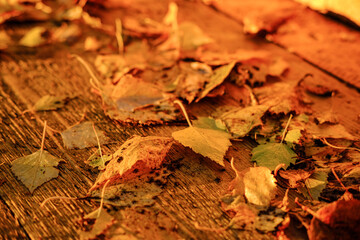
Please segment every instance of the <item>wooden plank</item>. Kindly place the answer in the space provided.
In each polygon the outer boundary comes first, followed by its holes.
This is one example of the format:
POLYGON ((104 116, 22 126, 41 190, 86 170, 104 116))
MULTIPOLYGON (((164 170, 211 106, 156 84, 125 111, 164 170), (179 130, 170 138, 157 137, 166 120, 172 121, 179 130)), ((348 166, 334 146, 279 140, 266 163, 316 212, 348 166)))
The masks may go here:
POLYGON ((359 72, 360 60, 360 32, 334 20, 326 17, 312 10, 303 7, 302 5, 291 0, 277 0, 268 5, 268 1, 264 0, 253 0, 237 1, 226 0, 222 1, 213 1, 213 4, 216 8, 242 23, 247 23, 248 28, 255 27, 257 26, 271 32, 265 37, 269 40, 280 45, 321 69, 329 73, 335 77, 359 89, 360 87, 360 76, 359 72), (262 6, 269 6, 264 10, 262 6))
MULTIPOLYGON (((46 238, 65 239, 78 237, 78 228, 77 219, 96 208, 99 203, 88 201, 51 202, 42 209, 38 207, 45 198, 55 196, 84 196, 99 172, 89 168, 84 162, 94 149, 70 150, 64 149, 60 135, 48 129, 45 146, 50 153, 66 160, 60 164, 60 177, 41 186, 31 196, 24 186, 15 178, 10 169, 10 164, 12 160, 30 153, 38 149, 40 144, 42 128, 42 121, 47 120, 49 126, 61 131, 76 123, 87 109, 87 120, 93 121, 112 139, 112 143, 102 148, 108 153, 112 152, 133 134, 170 136, 172 131, 181 129, 186 126, 168 126, 132 127, 117 124, 104 116, 100 103, 100 99, 89 91, 88 74, 78 62, 68 57, 73 49, 49 46, 27 54, 10 54, 0 62, 0 70, 2 74, 0 82, 0 115, 2 123, 0 130, 0 147, 2 159, 5 163, 1 166, 0 179, 7 180, 0 188, 0 195, 12 215, 17 219, 22 228, 31 239, 46 238), (42 96, 48 94, 79 96, 59 111, 38 113, 35 115, 21 114, 24 110, 28 109, 42 96)), ((190 239, 267 239, 271 236, 258 234, 252 236, 248 232, 233 230, 216 232, 200 230, 195 226, 221 228, 229 223, 229 217, 221 208, 220 199, 227 189, 229 183, 234 177, 234 172, 230 169, 229 159, 234 156, 237 169, 241 170, 251 166, 250 157, 251 149, 255 146, 253 142, 246 139, 242 142, 235 142, 226 156, 225 171, 217 165, 186 148, 173 148, 168 156, 174 160, 182 158, 181 165, 173 174, 153 207, 142 209, 122 209, 106 206, 118 220, 114 227, 123 229, 123 233, 140 238, 151 236, 155 239, 179 238, 190 239), (165 224, 160 225, 161 221, 170 222, 169 226, 165 224)), ((333 103, 344 107, 336 113, 343 125, 352 133, 358 136, 360 128, 355 112, 359 112, 359 106, 352 104, 360 96, 354 89, 348 88, 331 77, 281 48, 262 40, 254 41, 241 33, 241 26, 235 21, 197 2, 183 1, 179 3, 179 21, 190 20, 196 22, 203 30, 220 43, 229 51, 239 48, 259 48, 268 50, 275 56, 283 57, 290 64, 290 71, 284 81, 297 81, 310 72, 314 77, 314 81, 324 78, 328 84, 339 89, 339 95, 334 96, 333 103)), ((208 115, 217 106, 215 100, 208 100, 188 107, 195 116, 208 115)), ((156 18, 165 13, 167 2, 158 1, 146 14, 156 18)), ((313 108, 319 113, 328 107, 328 100, 308 95, 315 101, 313 108)), ((84 58, 91 63, 93 57, 90 53, 84 58)), ((115 16, 106 11, 109 21, 115 16)), ((149 6, 142 4, 145 9, 149 6)))

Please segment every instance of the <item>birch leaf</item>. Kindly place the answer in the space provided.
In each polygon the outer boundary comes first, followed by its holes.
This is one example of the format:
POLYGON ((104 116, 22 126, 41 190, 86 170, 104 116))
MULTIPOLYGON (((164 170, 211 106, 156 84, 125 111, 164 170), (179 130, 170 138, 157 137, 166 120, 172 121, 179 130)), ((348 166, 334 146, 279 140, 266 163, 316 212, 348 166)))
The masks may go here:
POLYGON ((190 147, 193 151, 202 155, 209 158, 222 166, 225 166, 223 160, 225 154, 231 144, 230 139, 231 135, 223 131, 208 129, 200 128, 191 126, 185 129, 178 131, 172 133, 172 137, 186 147, 190 147))
POLYGON ((233 111, 224 114, 220 117, 228 128, 230 132, 234 134, 237 137, 243 137, 247 135, 252 129, 258 126, 262 125, 261 118, 269 107, 261 105, 257 105, 255 106, 248 107, 241 109, 236 109, 233 111))
POLYGON ((97 188, 97 185, 101 184, 109 179, 113 181, 117 179, 125 178, 129 179, 135 176, 143 174, 159 168, 165 160, 166 155, 172 145, 173 141, 171 138, 165 137, 150 136, 146 137, 135 136, 128 140, 112 155, 112 159, 106 167, 105 171, 102 173, 96 181, 93 188, 97 188))
POLYGON ((106 210, 102 208, 99 208, 84 217, 86 219, 95 219, 95 223, 90 231, 80 231, 79 234, 81 240, 94 239, 99 235, 103 233, 114 223, 114 218, 109 214, 108 214, 106 210), (101 211, 99 217, 97 217, 99 211, 101 211))
POLYGON ((46 151, 39 150, 31 154, 17 159, 12 162, 12 166, 11 168, 13 172, 22 183, 28 188, 31 193, 38 187, 50 180, 57 177, 59 173, 59 170, 55 168, 59 163, 59 162, 63 160, 53 156, 46 151))
POLYGON ((199 27, 195 24, 191 22, 182 22, 179 27, 179 31, 181 47, 184 50, 195 50, 199 47, 206 44, 214 42, 214 40, 204 34, 200 27, 199 27))
MULTIPOLYGON (((70 149, 77 148, 79 149, 83 149, 89 147, 98 146, 98 144, 96 136, 93 127, 93 123, 88 121, 76 125, 62 132, 61 133, 62 138, 65 146, 70 149)), ((106 144, 109 140, 104 134, 104 133, 95 127, 96 131, 98 135, 99 141, 101 145, 106 144)))
POLYGON ((244 181, 245 195, 246 199, 251 203, 262 206, 269 206, 272 198, 275 196, 276 180, 269 169, 265 167, 252 167, 244 174, 243 183, 244 181))
POLYGON ((37 111, 58 110, 57 109, 64 107, 68 99, 67 97, 62 97, 47 95, 45 95, 36 102, 34 106, 34 110, 37 111))
POLYGON ((318 200, 322 191, 326 186, 327 183, 328 173, 323 171, 317 171, 312 174, 309 178, 305 180, 305 184, 306 186, 299 188, 299 191, 306 197, 313 200, 318 200), (309 196, 309 192, 310 194, 312 196, 309 196))
POLYGON ((291 163, 295 163, 297 154, 286 145, 282 143, 266 143, 268 144, 263 144, 259 145, 252 150, 252 156, 251 160, 256 162, 260 166, 264 166, 268 168, 272 171, 280 164, 285 164, 287 168, 290 164, 291 163))
POLYGON ((100 170, 104 170, 105 168, 105 163, 111 160, 112 158, 112 156, 110 155, 102 155, 101 156, 99 148, 88 158, 87 162, 91 167, 96 168, 96 167, 100 170))
POLYGON ((230 73, 234 66, 235 66, 235 62, 232 62, 228 64, 220 67, 214 70, 211 76, 209 81, 205 86, 204 90, 201 93, 199 97, 196 101, 197 102, 201 99, 205 97, 206 97, 207 94, 222 83, 230 73))
POLYGON ((44 32, 45 34, 46 29, 43 27, 38 26, 33 28, 28 32, 26 34, 20 41, 19 44, 28 47, 35 47, 43 44, 47 41, 46 40, 43 36, 44 32))

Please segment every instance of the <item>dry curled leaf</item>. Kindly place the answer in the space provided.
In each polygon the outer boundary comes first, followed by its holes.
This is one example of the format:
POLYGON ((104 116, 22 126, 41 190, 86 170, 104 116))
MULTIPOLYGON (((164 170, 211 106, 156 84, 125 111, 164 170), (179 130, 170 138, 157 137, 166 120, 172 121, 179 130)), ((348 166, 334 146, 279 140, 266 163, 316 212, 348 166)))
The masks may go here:
POLYGON ((55 168, 59 163, 62 159, 53 156, 45 150, 39 150, 31 154, 17 159, 13 161, 11 169, 13 172, 29 190, 32 193, 38 187, 50 180, 57 177, 59 173, 59 170, 55 168))
POLYGON ((20 39, 19 44, 28 47, 36 47, 44 44, 48 41, 47 40, 44 36, 45 32, 46 32, 46 28, 40 26, 36 27, 35 27, 28 31, 24 37, 20 39))
POLYGON ((335 202, 328 204, 320 209, 316 212, 316 216, 312 220, 310 226, 308 230, 308 235, 310 240, 325 240, 332 239, 330 240, 341 239, 348 240, 357 239, 358 236, 360 236, 360 213, 360 201, 356 199, 347 201, 343 200, 339 200, 335 202))
POLYGON ((84 215, 84 219, 95 219, 95 222, 90 231, 79 231, 79 236, 81 240, 97 239, 96 238, 97 236, 104 233, 114 222, 114 218, 110 215, 108 214, 106 210, 102 208, 99 208, 85 216, 84 215), (101 211, 99 217, 98 214, 99 210, 100 211, 101 211))
POLYGON ((129 179, 139 175, 147 173, 154 169, 158 169, 164 163, 166 155, 173 143, 172 138, 152 136, 145 137, 134 136, 123 144, 112 156, 112 160, 108 164, 104 172, 99 176, 94 185, 93 189, 110 179, 110 183, 118 179, 129 179))
POLYGON ((236 109, 232 111, 224 113, 220 118, 224 123, 232 134, 236 137, 244 137, 254 128, 258 126, 262 125, 261 118, 267 110, 268 108, 267 106, 258 105, 252 106, 240 109, 236 109))

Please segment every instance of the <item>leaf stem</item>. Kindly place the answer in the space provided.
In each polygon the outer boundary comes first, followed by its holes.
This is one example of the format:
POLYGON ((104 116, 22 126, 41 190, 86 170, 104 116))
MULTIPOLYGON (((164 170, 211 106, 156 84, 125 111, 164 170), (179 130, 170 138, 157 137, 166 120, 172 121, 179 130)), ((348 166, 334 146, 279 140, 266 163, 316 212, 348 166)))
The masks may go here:
POLYGON ((342 187, 346 190, 347 190, 347 186, 346 188, 345 186, 340 179, 336 173, 334 168, 332 167, 331 166, 331 170, 333 174, 342 187))
POLYGON ((71 56, 75 57, 85 68, 87 70, 91 77, 90 82, 93 87, 99 91, 102 92, 99 88, 99 86, 101 86, 100 80, 98 79, 92 70, 89 65, 83 58, 76 54, 72 54, 71 56), (91 81, 94 80, 95 82, 95 83, 91 81))
POLYGON ((288 120, 285 128, 283 132, 282 138, 280 143, 283 143, 284 139, 285 139, 286 133, 290 123, 293 116, 291 113, 290 116, 288 120))
POLYGON ((44 147, 45 136, 46 134, 47 121, 45 119, 44 124, 44 126, 42 136, 40 151, 41 151, 40 156, 40 160, 41 158, 41 157, 44 147))
POLYGON ((193 127, 186 111, 184 106, 181 101, 177 100, 175 100, 174 103, 179 105, 181 109, 182 110, 185 117, 189 126, 189 127, 193 127))
POLYGON ((119 54, 122 55, 124 52, 124 44, 122 36, 122 23, 120 19, 118 18, 116 18, 115 21, 116 32, 115 33, 118 45, 119 54))
POLYGON ((100 141, 95 127, 95 125, 93 122, 93 129, 97 140, 98 148, 100 155, 101 160, 102 162, 102 166, 105 166, 105 162, 103 158, 101 147, 100 141))
POLYGON ((351 150, 359 151, 360 153, 360 149, 354 147, 350 147, 336 146, 329 143, 326 139, 327 138, 322 138, 322 140, 321 138, 322 142, 331 147, 336 149, 351 150))
POLYGON ((101 213, 101 212, 104 202, 105 189, 109 182, 110 182, 110 178, 104 185, 101 193, 101 199, 99 209, 97 216, 98 219, 99 217, 101 213))

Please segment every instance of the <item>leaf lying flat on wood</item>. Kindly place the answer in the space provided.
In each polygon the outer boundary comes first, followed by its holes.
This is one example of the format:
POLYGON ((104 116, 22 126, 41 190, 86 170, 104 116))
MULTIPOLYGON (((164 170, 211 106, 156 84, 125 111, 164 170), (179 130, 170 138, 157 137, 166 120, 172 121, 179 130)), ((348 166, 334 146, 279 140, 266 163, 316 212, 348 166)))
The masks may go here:
POLYGON ((59 170, 55 168, 59 163, 59 162, 63 160, 53 156, 45 150, 39 150, 31 154, 17 159, 12 162, 12 166, 11 168, 13 172, 29 190, 32 193, 38 187, 50 180, 57 177, 59 173, 59 170))
POLYGON ((164 98, 159 88, 152 84, 144 81, 139 78, 136 78, 129 74, 124 75, 116 85, 112 87, 110 98, 114 101, 116 105, 119 110, 132 111, 137 108, 151 104, 152 104, 164 98))
POLYGON ((295 163, 297 154, 286 145, 282 143, 266 143, 268 144, 263 144, 259 145, 252 150, 252 156, 251 160, 256 162, 259 166, 264 166, 268 168, 272 171, 280 164, 285 164, 286 167, 290 165, 290 163, 295 163))
POLYGON ((240 109, 225 113, 220 117, 226 126, 228 127, 229 131, 237 137, 243 137, 247 135, 252 129, 258 126, 262 125, 261 118, 267 110, 268 108, 267 106, 258 105, 252 106, 240 109))
POLYGON ((190 147, 193 151, 202 155, 209 158, 222 166, 225 166, 223 160, 224 156, 228 149, 231 145, 230 139, 231 135, 223 131, 208 129, 200 128, 191 126, 187 128, 179 131, 177 131, 172 133, 172 137, 186 147, 190 147))
POLYGON ((95 222, 90 231, 79 231, 79 236, 81 240, 96 239, 96 237, 103 233, 112 225, 114 221, 114 217, 108 214, 106 210, 102 208, 99 208, 85 216, 84 215, 84 219, 95 219, 95 222), (99 210, 100 211, 101 211, 99 217, 98 214, 99 210))
POLYGON ((166 155, 173 143, 172 138, 152 136, 145 137, 135 136, 128 140, 112 155, 112 159, 106 167, 105 171, 99 176, 94 185, 93 188, 100 184, 101 184, 108 180, 115 181, 113 180, 124 178, 128 179, 151 171, 152 170, 157 169, 164 163, 166 155))
POLYGON ((186 51, 189 50, 195 50, 199 47, 206 44, 210 43, 214 41, 213 39, 205 35, 201 29, 195 23, 191 22, 182 22, 179 27, 179 34, 181 46, 181 49, 186 51))
POLYGON ((68 97, 61 97, 57 96, 45 95, 35 103, 34 107, 33 107, 35 111, 39 111, 56 110, 63 107, 66 103, 68 99, 68 97))
MULTIPOLYGON (((60 133, 63 140, 65 147, 69 148, 70 149, 76 148, 81 149, 89 147, 93 147, 98 145, 97 138, 93 128, 93 123, 88 121, 76 125, 60 133)), ((96 131, 98 135, 99 141, 101 145, 108 143, 109 139, 104 135, 103 131, 101 131, 97 128, 95 127, 96 131)))

